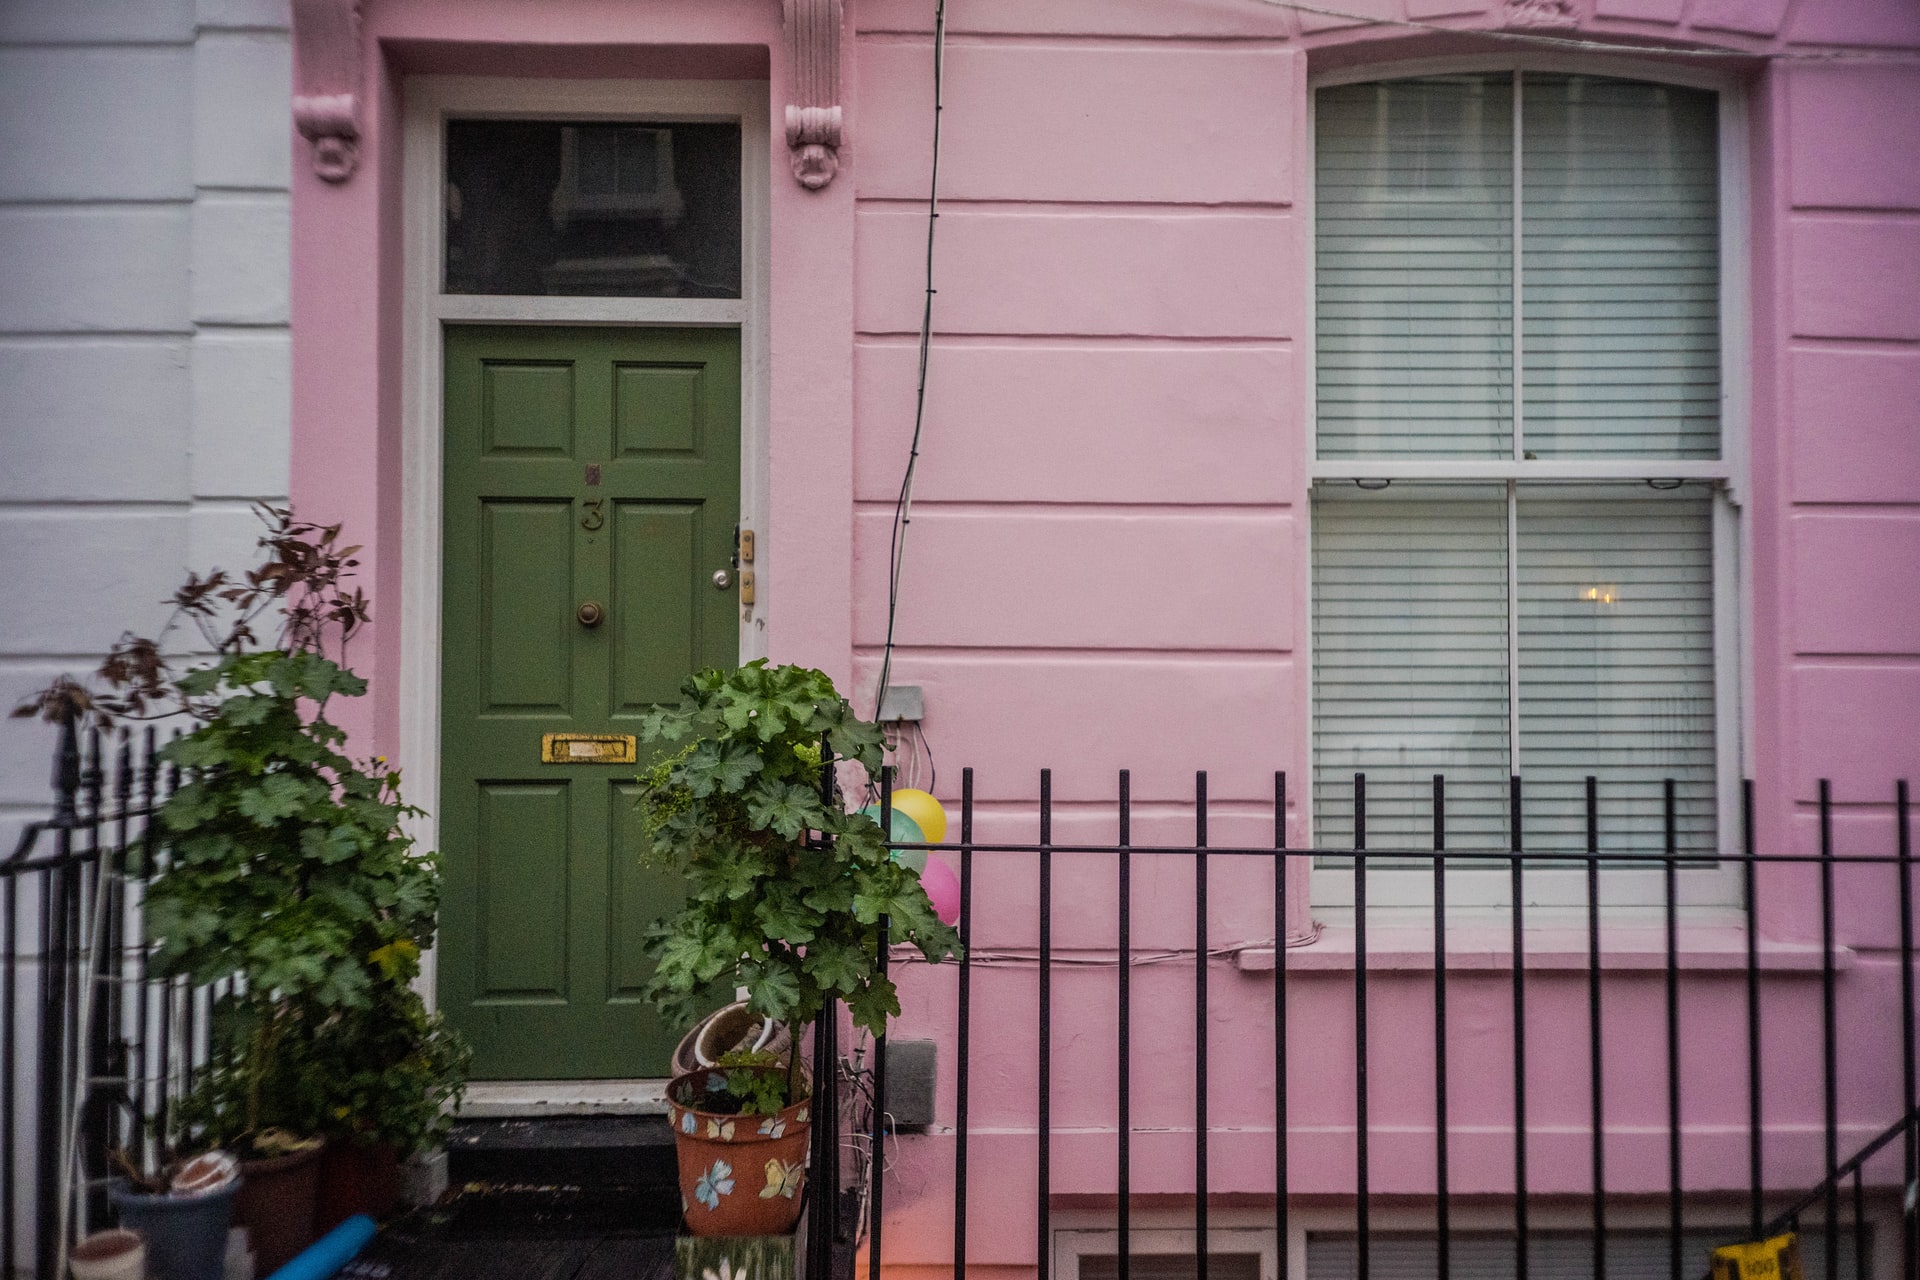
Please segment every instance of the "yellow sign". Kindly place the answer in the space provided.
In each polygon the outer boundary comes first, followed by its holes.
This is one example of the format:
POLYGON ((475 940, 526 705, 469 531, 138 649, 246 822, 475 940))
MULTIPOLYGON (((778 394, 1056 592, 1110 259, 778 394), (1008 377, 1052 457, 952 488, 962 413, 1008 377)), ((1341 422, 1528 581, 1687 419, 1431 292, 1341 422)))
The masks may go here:
POLYGON ((1762 1242, 1727 1246, 1713 1250, 1711 1280, 1803 1280, 1800 1253, 1796 1235, 1789 1233, 1762 1242))
POLYGON ((542 763, 561 764, 631 764, 637 761, 637 745, 635 735, 562 733, 549 733, 542 736, 541 757, 542 763))

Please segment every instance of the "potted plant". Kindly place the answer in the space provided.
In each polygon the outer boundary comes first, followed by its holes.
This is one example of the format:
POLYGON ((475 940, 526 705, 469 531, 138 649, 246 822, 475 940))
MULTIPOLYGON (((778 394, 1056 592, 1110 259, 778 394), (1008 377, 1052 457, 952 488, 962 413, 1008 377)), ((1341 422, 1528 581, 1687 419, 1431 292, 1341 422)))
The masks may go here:
POLYGON ((172 1117, 181 1145, 230 1151, 240 1159, 238 1188, 233 1205, 233 1225, 246 1228, 251 1248, 263 1267, 272 1270, 317 1239, 314 1227, 320 1156, 325 1141, 310 1122, 311 1109, 300 1093, 298 1059, 307 1040, 306 1009, 268 993, 249 993, 225 996, 214 1003, 211 1039, 215 1051, 172 1117))
POLYGON ((791 1229, 798 1216, 810 1142, 810 1087, 805 1071, 794 1072, 795 1056, 749 1051, 724 1055, 716 1064, 678 1075, 668 1086, 669 1124, 674 1134, 681 1178, 684 1215, 693 1234, 704 1236, 772 1235, 791 1229))
POLYGON ((183 696, 212 702, 194 731, 168 745, 162 756, 183 768, 186 779, 161 810, 174 855, 148 888, 147 924, 159 941, 154 968, 201 984, 235 973, 243 980, 215 1020, 215 1057, 185 1115, 201 1124, 205 1138, 243 1155, 236 1220, 249 1228, 260 1268, 271 1272, 317 1237, 318 1160, 327 1111, 314 1064, 302 1062, 336 1025, 387 1014, 432 935, 438 888, 433 861, 416 853, 399 824, 410 811, 399 798, 397 773, 360 768, 337 751, 345 735, 325 718, 329 699, 362 693, 365 682, 320 653, 297 649, 232 653, 178 681, 183 696))
POLYGON ((171 599, 176 611, 158 638, 123 635, 100 668, 101 694, 62 678, 20 710, 55 717, 80 713, 109 724, 115 716, 185 715, 194 725, 160 752, 184 777, 158 814, 168 855, 148 884, 145 907, 153 974, 201 985, 238 978, 214 1009, 212 1056, 182 1109, 180 1141, 229 1148, 244 1158, 235 1220, 249 1228, 262 1271, 271 1271, 314 1239, 319 1152, 329 1110, 314 1052, 338 1028, 396 1016, 413 1031, 403 993, 432 937, 438 893, 437 861, 416 850, 402 823, 415 812, 399 798, 399 775, 379 761, 359 765, 343 754, 345 732, 327 717, 333 698, 360 696, 366 683, 345 666, 346 643, 369 618, 363 593, 347 586, 358 548, 338 546, 339 529, 297 522, 285 511, 262 507, 264 560, 244 575, 191 575, 171 599), (166 657, 165 638, 184 621, 193 623, 216 658, 179 675, 166 657))
MULTIPOLYGON (((135 1234, 145 1244, 141 1268, 150 1265, 154 1276, 175 1280, 220 1280, 229 1248, 229 1229, 238 1187, 238 1173, 233 1157, 221 1151, 170 1162, 152 1173, 135 1167, 123 1151, 111 1153, 124 1176, 112 1179, 108 1195, 123 1228, 135 1234)), ((78 1260, 72 1260, 76 1278, 82 1271, 78 1260)), ((123 1252, 119 1259, 132 1265, 123 1252)))
MULTIPOLYGON (((844 1001, 855 1024, 879 1036, 900 1009, 894 983, 879 970, 883 946, 909 942, 933 963, 957 952, 958 936, 938 919, 914 871, 892 860, 877 823, 845 808, 831 784, 823 790, 822 742, 833 757, 877 775, 884 747, 878 726, 859 720, 827 676, 816 670, 759 661, 728 671, 706 670, 687 681, 680 706, 654 709, 642 721, 641 737, 664 744, 663 755, 640 777, 637 798, 651 862, 682 875, 688 892, 680 911, 651 930, 648 946, 658 962, 645 994, 670 1021, 694 1022, 702 995, 720 980, 746 988, 750 1010, 800 1029, 822 1015, 830 998, 844 1001)), ((728 1234, 739 1202, 774 1202, 779 1213, 754 1230, 785 1231, 798 1218, 809 1107, 797 1053, 789 1053, 785 1069, 747 1060, 683 1074, 669 1086, 687 1224, 694 1235, 728 1234), (733 1160, 696 1148, 709 1132, 739 1149, 733 1160), (773 1142, 793 1143, 794 1157, 770 1149, 773 1142)))
POLYGON ((318 1104, 317 1125, 329 1140, 321 1159, 318 1229, 323 1232, 357 1212, 383 1219, 400 1202, 402 1161, 441 1144, 452 1122, 452 1111, 463 1094, 472 1051, 440 1015, 428 1013, 419 994, 403 981, 389 980, 378 986, 368 1007, 344 1012, 322 1028, 305 1056, 311 1076, 309 1091, 318 1104))

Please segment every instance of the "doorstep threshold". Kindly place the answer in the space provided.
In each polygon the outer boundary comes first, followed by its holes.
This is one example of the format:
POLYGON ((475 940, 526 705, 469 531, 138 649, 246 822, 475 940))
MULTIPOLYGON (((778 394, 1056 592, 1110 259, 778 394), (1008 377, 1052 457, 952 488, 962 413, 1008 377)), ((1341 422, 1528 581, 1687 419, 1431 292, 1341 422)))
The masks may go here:
POLYGON ((517 1081, 477 1081, 469 1083, 457 1113, 463 1119, 514 1118, 575 1115, 663 1115, 667 1112, 666 1089, 669 1081, 662 1079, 517 1081))

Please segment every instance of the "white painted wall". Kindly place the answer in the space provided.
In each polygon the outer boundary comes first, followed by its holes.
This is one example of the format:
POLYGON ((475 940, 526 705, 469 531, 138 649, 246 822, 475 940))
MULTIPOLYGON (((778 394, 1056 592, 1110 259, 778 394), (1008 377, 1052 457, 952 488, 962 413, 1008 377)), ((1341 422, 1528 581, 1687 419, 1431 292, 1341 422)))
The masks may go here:
MULTIPOLYGON (((255 529, 249 503, 287 495, 289 446, 288 219, 290 65, 287 0, 0 0, 0 703, 6 708, 59 672, 86 673, 122 630, 157 628, 167 611, 158 603, 189 569, 249 564, 255 529)), ((0 858, 12 852, 19 827, 46 812, 52 730, 34 721, 0 719, 0 858)), ((36 1024, 31 966, 22 970, 15 1081, 27 1116, 36 1024)), ((28 1210, 15 1264, 31 1267, 32 1223, 28 1210)), ((36 1144, 26 1134, 21 1170, 36 1144)))
MULTIPOLYGON (((287 494, 289 442, 288 222, 290 63, 287 0, 0 0, 0 697, 7 705, 61 671, 86 672, 123 629, 158 627, 166 612, 158 603, 188 568, 247 564, 254 532, 249 502, 287 494)), ((45 805, 51 731, 33 722, 0 721, 0 834, 10 852, 14 831, 45 805)))

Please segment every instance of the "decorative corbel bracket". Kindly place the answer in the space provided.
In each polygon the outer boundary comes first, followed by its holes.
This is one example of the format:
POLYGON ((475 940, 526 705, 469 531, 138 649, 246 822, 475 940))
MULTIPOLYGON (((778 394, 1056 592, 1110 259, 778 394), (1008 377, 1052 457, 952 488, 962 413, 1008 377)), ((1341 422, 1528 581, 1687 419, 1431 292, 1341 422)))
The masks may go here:
POLYGON ((294 121, 299 133, 311 143, 314 174, 330 183, 346 182, 357 168, 359 144, 359 102, 362 90, 362 53, 360 43, 360 0, 291 0, 296 82, 292 103, 294 121))
POLYGON ((787 141, 794 178, 807 189, 818 190, 829 184, 839 169, 838 151, 842 140, 842 109, 840 103, 840 48, 842 24, 842 0, 782 0, 791 93, 785 116, 787 141))
POLYGON ((1516 27, 1571 27, 1577 24, 1578 16, 1569 0, 1506 0, 1506 25, 1516 27))

